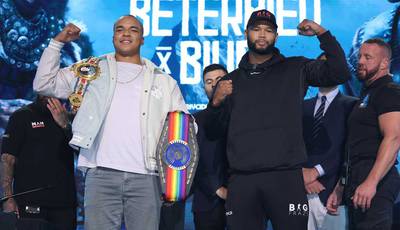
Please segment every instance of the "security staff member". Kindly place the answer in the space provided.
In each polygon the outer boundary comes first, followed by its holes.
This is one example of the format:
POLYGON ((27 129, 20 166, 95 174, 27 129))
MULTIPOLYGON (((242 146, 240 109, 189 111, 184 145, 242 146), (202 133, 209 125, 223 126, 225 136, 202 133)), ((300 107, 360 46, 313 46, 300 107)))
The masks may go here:
POLYGON ((66 110, 57 99, 39 95, 35 102, 23 107, 12 114, 2 140, 2 153, 1 158, 4 166, 2 183, 5 196, 41 188, 42 190, 9 199, 3 203, 3 211, 8 212, 15 212, 20 218, 30 218, 48 221, 56 230, 71 230, 76 228, 76 193, 74 175, 74 159, 73 150, 68 144, 72 134, 66 110))
MULTIPOLYGON (((364 42, 360 48, 357 72, 359 80, 363 82, 364 86, 361 96, 361 100, 357 103, 349 117, 348 126, 348 148, 349 168, 350 172, 345 190, 345 199, 349 206, 350 229, 372 229, 387 230, 391 229, 392 221, 393 205, 400 188, 400 178, 395 165, 397 156, 400 146, 400 86, 394 83, 389 72, 390 68, 391 50, 390 45, 379 39, 371 39, 364 42)), ((329 212, 335 213, 337 206, 340 202, 343 188, 338 185, 328 199, 327 208, 329 212)))

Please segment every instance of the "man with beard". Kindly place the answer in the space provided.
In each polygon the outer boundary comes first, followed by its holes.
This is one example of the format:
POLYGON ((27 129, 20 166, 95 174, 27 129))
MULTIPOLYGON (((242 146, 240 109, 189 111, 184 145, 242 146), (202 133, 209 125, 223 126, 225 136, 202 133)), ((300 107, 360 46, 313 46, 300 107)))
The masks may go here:
POLYGON ((159 227, 161 196, 155 151, 168 112, 177 111, 188 112, 177 82, 170 76, 161 71, 155 64, 141 56, 140 50, 144 43, 143 26, 137 18, 131 15, 120 17, 115 23, 113 30, 113 42, 115 53, 88 59, 74 65, 70 68, 60 68, 60 51, 64 45, 79 38, 80 29, 72 24, 67 25, 50 43, 43 53, 33 85, 35 90, 44 94, 65 98, 69 97, 77 111, 72 126, 73 135, 70 144, 80 149, 78 167, 86 172, 85 187, 85 230, 97 229, 120 230, 123 221, 127 229, 155 230, 159 227))
POLYGON ((55 229, 71 230, 76 228, 76 197, 74 175, 74 159, 73 150, 68 144, 72 135, 66 110, 57 99, 39 95, 34 103, 25 106, 13 113, 8 123, 2 142, 2 151, 1 159, 3 163, 3 175, 2 184, 5 196, 36 189, 41 190, 13 198, 10 198, 3 203, 3 212, 15 212, 19 217, 46 220, 55 229))
MULTIPOLYGON (((393 82, 390 72, 391 47, 381 39, 369 39, 362 44, 359 51, 357 72, 358 78, 363 84, 361 99, 355 106, 349 117, 348 126, 347 148, 348 170, 346 183, 344 189, 344 199, 349 207, 350 229, 373 229, 386 230, 391 229, 392 221, 393 205, 400 189, 400 178, 396 168, 397 160, 397 154, 400 148, 400 86, 393 82)), ((328 199, 327 210, 333 214, 337 212, 337 205, 342 201, 343 186, 339 183, 328 199)))
MULTIPOLYGON (((302 103, 305 89, 308 85, 328 87, 343 83, 349 78, 349 74, 343 50, 333 36, 321 26, 311 20, 305 20, 298 25, 300 35, 311 36, 317 35, 320 42, 320 48, 326 52, 327 60, 314 60, 303 57, 284 57, 275 46, 277 38, 277 27, 275 16, 267 10, 260 10, 252 13, 249 19, 245 33, 247 38, 249 50, 243 57, 238 68, 219 81, 212 99, 208 104, 206 124, 207 133, 210 138, 215 138, 227 136, 227 155, 232 175, 228 181, 228 192, 226 204, 227 223, 229 229, 247 229, 258 230, 265 229, 266 219, 270 219, 274 229, 302 230, 307 228, 308 214, 308 207, 301 166, 306 161, 306 154, 302 134, 302 103)), ((304 174, 304 181, 310 181, 313 176, 314 170, 307 170, 304 174)))

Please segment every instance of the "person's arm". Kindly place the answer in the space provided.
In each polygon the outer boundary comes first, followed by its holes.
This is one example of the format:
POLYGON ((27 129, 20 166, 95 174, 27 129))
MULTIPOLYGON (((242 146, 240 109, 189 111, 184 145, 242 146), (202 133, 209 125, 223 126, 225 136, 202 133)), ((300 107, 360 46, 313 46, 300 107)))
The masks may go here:
POLYGON ((37 70, 36 75, 33 82, 33 89, 38 93, 43 95, 52 96, 58 98, 66 99, 73 91, 74 84, 76 81, 76 79, 70 69, 71 68, 65 68, 61 69, 60 66, 61 50, 65 43, 72 41, 79 38, 79 28, 72 24, 68 24, 55 38, 51 40, 48 47, 44 51, 39 62, 37 70))
POLYGON ((329 196, 327 201, 326 208, 329 214, 332 215, 339 215, 339 213, 338 208, 342 201, 344 187, 339 180, 334 189, 330 195, 329 196))
POLYGON ((59 100, 55 98, 52 98, 48 100, 48 102, 47 107, 52 115, 53 118, 57 125, 62 129, 65 136, 66 141, 69 142, 69 141, 72 137, 72 133, 71 122, 66 109, 64 105, 63 106, 59 100))
MULTIPOLYGON (((24 121, 25 119, 24 112, 18 111, 11 115, 9 120, 2 140, 1 159, 3 166, 1 181, 1 185, 4 192, 3 196, 7 197, 13 195, 13 191, 14 171, 18 156, 21 148, 24 143, 25 137, 25 130, 24 121)), ((16 201, 12 198, 8 198, 3 204, 3 210, 6 212, 15 212, 19 215, 18 211, 18 207, 16 201)))
POLYGON ((380 129, 383 136, 383 139, 380 145, 378 150, 377 157, 373 166, 367 177, 357 188, 353 196, 353 203, 356 208, 359 207, 363 209, 367 209, 370 208, 372 199, 376 193, 376 189, 378 184, 381 180, 393 166, 397 158, 397 154, 399 150, 400 146, 400 112, 390 112, 381 115, 378 117, 380 129))
POLYGON ((169 112, 178 111, 182 111, 188 114, 189 114, 189 112, 179 87, 176 81, 175 80, 171 81, 172 86, 170 87, 172 88, 171 95, 171 100, 169 112))
POLYGON ((219 165, 216 165, 215 162, 219 164, 215 159, 217 157, 216 154, 222 154, 216 152, 215 143, 210 142, 205 135, 204 124, 204 120, 199 116, 204 115, 204 110, 194 115, 199 126, 197 137, 199 148, 199 162, 195 177, 196 185, 203 193, 210 197, 217 195, 217 191, 223 186, 223 182, 220 175, 219 165))
POLYGON ((312 36, 316 35, 320 42, 320 47, 325 53, 327 60, 310 60, 306 62, 304 67, 303 72, 304 79, 307 85, 316 86, 332 86, 336 85, 341 84, 347 81, 351 77, 347 64, 345 54, 342 48, 335 38, 331 33, 318 24, 312 21, 305 19, 299 26, 299 33, 306 36, 312 36))
POLYGON ((207 138, 211 140, 216 140, 225 138, 229 124, 232 102, 233 82, 229 77, 225 76, 225 77, 218 81, 217 85, 213 93, 212 99, 209 102, 206 109, 205 128, 207 138))
MULTIPOLYGON (((2 183, 2 188, 4 192, 4 197, 8 197, 12 195, 13 195, 13 191, 12 186, 14 178, 14 167, 16 160, 15 156, 12 155, 7 153, 3 153, 1 156, 1 161, 3 165, 2 178, 1 185, 2 183)), ((3 211, 6 212, 14 212, 18 215, 19 214, 18 207, 16 201, 12 198, 8 198, 3 204, 3 211)))

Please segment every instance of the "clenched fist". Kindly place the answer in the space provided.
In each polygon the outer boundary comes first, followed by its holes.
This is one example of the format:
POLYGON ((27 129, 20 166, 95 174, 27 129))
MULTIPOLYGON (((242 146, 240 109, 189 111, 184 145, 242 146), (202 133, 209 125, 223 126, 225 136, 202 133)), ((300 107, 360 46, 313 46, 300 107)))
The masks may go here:
POLYGON ((79 38, 80 36, 80 32, 81 32, 80 28, 75 25, 71 23, 68 23, 63 29, 54 39, 55 40, 59 42, 66 43, 73 41, 79 38))
POLYGON ((301 35, 308 36, 312 36, 316 35, 318 36, 326 32, 326 29, 325 29, 321 26, 313 21, 311 20, 305 19, 297 26, 298 32, 301 35))
POLYGON ((225 100, 226 96, 231 95, 232 93, 233 87, 232 80, 221 80, 218 84, 213 97, 212 101, 212 105, 216 107, 220 106, 221 103, 225 100))

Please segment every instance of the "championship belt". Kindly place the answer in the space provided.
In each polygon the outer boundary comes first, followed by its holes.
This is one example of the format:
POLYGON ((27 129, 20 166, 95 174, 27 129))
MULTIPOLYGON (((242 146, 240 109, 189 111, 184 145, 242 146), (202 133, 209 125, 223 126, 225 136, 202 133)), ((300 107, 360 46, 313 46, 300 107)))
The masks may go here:
POLYGON ((98 65, 100 59, 95 57, 89 57, 89 58, 81 62, 74 64, 71 68, 71 70, 78 79, 75 84, 74 91, 69 97, 69 101, 71 105, 72 113, 76 113, 82 103, 84 95, 88 86, 92 80, 96 79, 100 74, 100 69, 98 65))
POLYGON ((178 111, 168 113, 157 148, 156 156, 157 158, 157 164, 159 171, 159 175, 162 191, 165 201, 170 202, 185 200, 189 193, 198 163, 199 155, 194 120, 190 115, 178 111))

